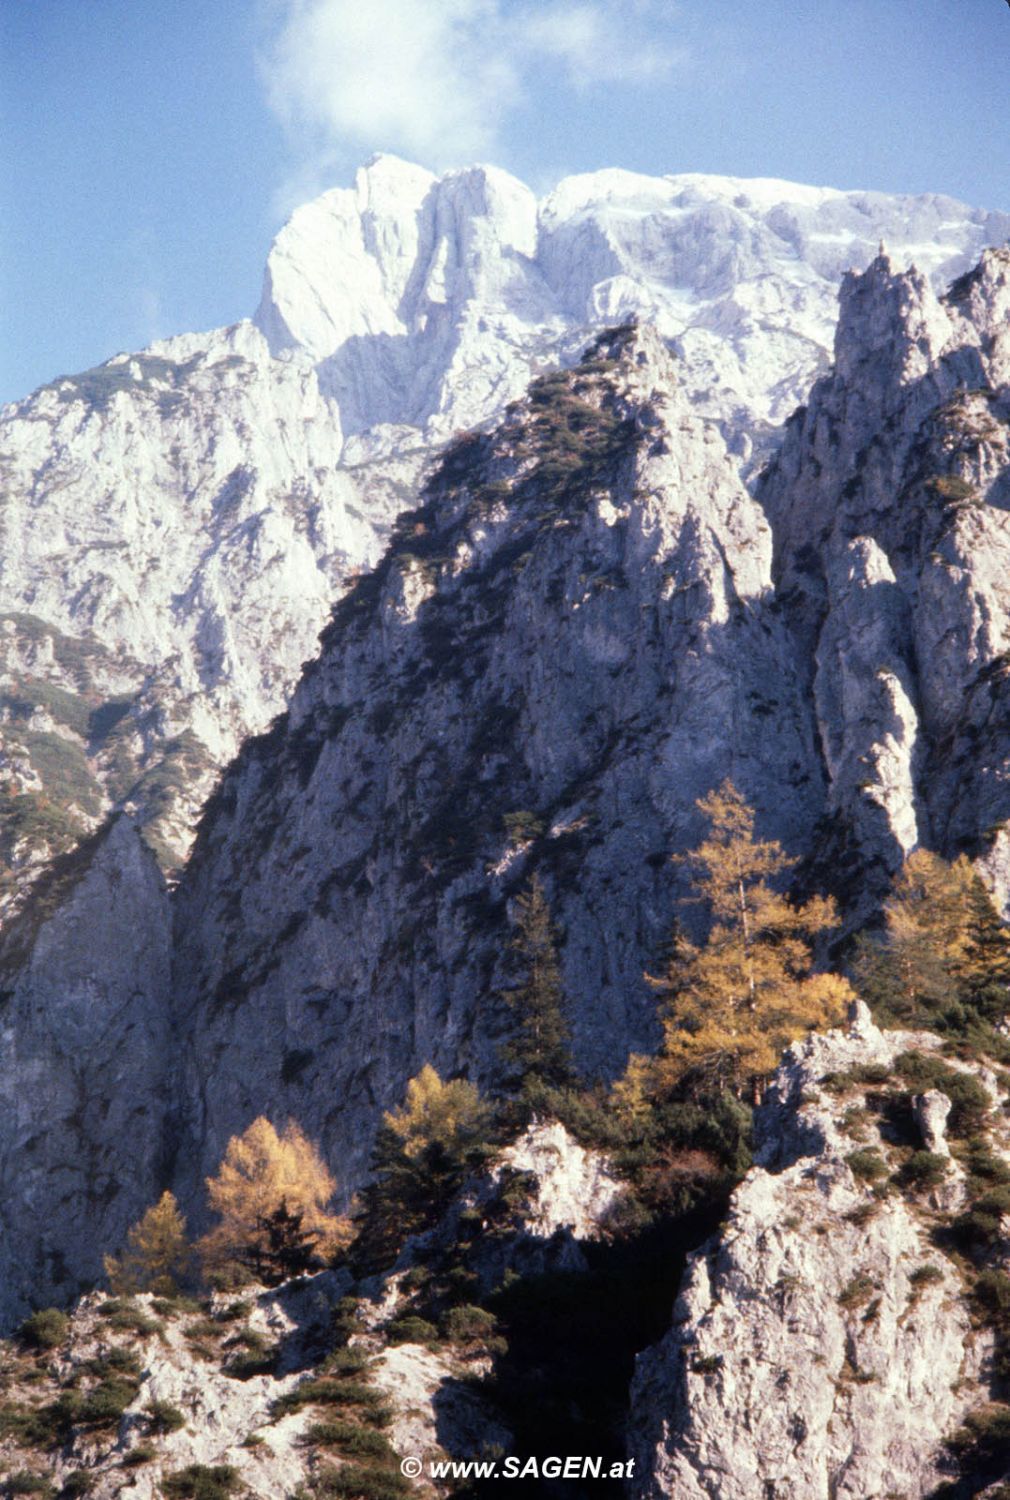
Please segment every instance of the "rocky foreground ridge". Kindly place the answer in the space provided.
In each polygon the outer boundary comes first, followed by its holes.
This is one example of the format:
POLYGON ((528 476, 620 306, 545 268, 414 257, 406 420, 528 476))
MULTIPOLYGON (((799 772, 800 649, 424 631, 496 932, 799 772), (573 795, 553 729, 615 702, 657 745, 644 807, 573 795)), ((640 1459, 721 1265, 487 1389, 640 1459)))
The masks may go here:
MULTIPOLYGON (((1005 1476, 1003 1463, 985 1464, 971 1438, 984 1434, 1002 1337, 973 1291, 956 1226, 982 1190, 977 1172, 982 1133, 990 1165, 1010 1165, 1005 1070, 941 1059, 935 1034, 878 1030, 861 1002, 848 1030, 811 1036, 791 1049, 755 1118, 755 1166, 733 1197, 724 1228, 690 1260, 667 1338, 639 1358, 631 1399, 631 1448, 638 1456, 635 1496, 733 1500, 882 1500, 891 1495, 920 1500, 969 1473, 974 1482, 949 1494, 974 1495, 1005 1476), (977 1085, 976 1117, 928 1080, 947 1072, 949 1088, 977 1085)), ((991 1263, 1003 1267, 1006 1254, 998 1249, 991 1263)))
MULTIPOLYGON (((965 1258, 966 1237, 991 1220, 992 1183, 1010 1180, 1005 1068, 943 1054, 935 1033, 879 1031, 860 1001, 845 1028, 795 1043, 771 1083, 755 1123, 756 1164, 736 1189, 720 1230, 690 1257, 666 1336, 638 1357, 625 1424, 631 1469, 628 1483, 567 1485, 564 1495, 625 1494, 650 1500, 856 1500, 999 1497, 1008 1474, 1006 1432, 991 1398, 1006 1358, 1006 1305, 991 1294, 1006 1285, 1005 1234, 994 1235, 985 1272, 965 1258)), ((464 1280, 477 1302, 549 1311, 553 1339, 584 1340, 579 1400, 588 1375, 614 1364, 616 1352, 598 1333, 608 1323, 589 1257, 620 1245, 624 1184, 601 1153, 584 1149, 555 1120, 534 1122, 463 1190, 434 1229, 407 1242, 394 1267, 380 1274, 329 1271, 268 1290, 253 1285, 196 1302, 180 1296, 86 1297, 67 1319, 51 1311, 33 1318, 0 1351, 0 1467, 12 1494, 255 1497, 265 1500, 458 1493, 458 1484, 400 1479, 400 1458, 502 1461, 530 1440, 509 1425, 542 1400, 543 1370, 524 1368, 518 1407, 509 1407, 510 1322, 453 1302, 436 1325, 417 1315, 434 1287, 464 1280)), ((476 1497, 511 1493, 514 1486, 487 1478, 461 1490, 476 1497)), ((547 1393, 561 1412, 571 1397, 562 1386, 547 1393)))
POLYGON ((559 1269, 576 1280, 585 1273, 585 1248, 599 1239, 620 1189, 601 1157, 580 1147, 557 1122, 529 1126, 486 1172, 474 1178, 431 1235, 407 1246, 392 1271, 355 1277, 348 1268, 301 1278, 270 1289, 255 1285, 197 1300, 180 1295, 86 1296, 66 1318, 52 1310, 27 1322, 18 1337, 0 1346, 0 1483, 9 1493, 151 1500, 164 1495, 280 1500, 309 1495, 427 1496, 459 1492, 461 1485, 433 1480, 428 1468, 418 1481, 400 1478, 401 1457, 431 1462, 501 1457, 514 1440, 494 1402, 488 1376, 502 1341, 493 1336, 494 1319, 472 1307, 447 1314, 439 1328, 412 1315, 412 1298, 440 1255, 463 1256, 486 1292, 501 1285, 503 1276, 535 1276, 559 1269), (485 1217, 486 1235, 468 1250, 459 1242, 459 1215, 477 1211, 485 1217), (505 1173, 522 1182, 522 1194, 500 1201, 505 1173))
POLYGON ((494 416, 543 368, 572 359, 594 331, 638 314, 678 350, 684 387, 745 457, 782 422, 829 359, 839 277, 848 266, 865 266, 883 236, 902 265, 912 259, 941 286, 1010 234, 1010 219, 933 195, 911 198, 694 175, 654 179, 614 170, 566 180, 541 203, 520 182, 490 167, 435 176, 387 156, 362 169, 352 189, 332 191, 295 212, 270 252, 261 304, 253 320, 207 334, 181 336, 55 381, 0 414, 0 772, 0 864, 9 874, 0 902, 8 907, 40 858, 69 846, 112 807, 135 812, 166 868, 178 866, 217 771, 284 706, 332 606, 355 570, 375 563, 397 512, 412 501, 420 469, 452 434, 494 416))

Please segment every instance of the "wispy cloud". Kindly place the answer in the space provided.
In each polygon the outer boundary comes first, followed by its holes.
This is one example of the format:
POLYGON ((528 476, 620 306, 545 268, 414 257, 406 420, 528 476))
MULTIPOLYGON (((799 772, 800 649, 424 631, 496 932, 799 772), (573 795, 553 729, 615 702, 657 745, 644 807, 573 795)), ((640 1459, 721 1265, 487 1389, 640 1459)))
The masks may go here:
POLYGON ((554 70, 556 86, 583 89, 597 82, 635 81, 662 76, 681 60, 676 48, 658 39, 657 14, 668 20, 673 8, 666 0, 273 0, 269 41, 263 54, 263 71, 271 104, 284 122, 313 139, 318 150, 338 145, 401 150, 435 167, 494 152, 505 119, 526 100, 531 68, 554 70))

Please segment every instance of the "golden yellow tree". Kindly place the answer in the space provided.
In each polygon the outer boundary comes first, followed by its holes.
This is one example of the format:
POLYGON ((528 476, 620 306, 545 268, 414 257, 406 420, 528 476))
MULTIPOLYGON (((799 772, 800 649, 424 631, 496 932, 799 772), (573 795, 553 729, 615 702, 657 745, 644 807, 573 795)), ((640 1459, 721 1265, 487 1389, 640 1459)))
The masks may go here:
POLYGON ((148 1209, 128 1232, 126 1250, 120 1259, 109 1255, 104 1258, 104 1266, 112 1291, 117 1294, 130 1294, 140 1291, 148 1291, 167 1296, 177 1292, 179 1279, 185 1276, 191 1257, 191 1251, 186 1235, 186 1222, 172 1193, 166 1191, 155 1205, 148 1209))
POLYGON ((857 983, 883 1019, 902 1023, 960 1025, 967 1011, 984 1020, 1000 1020, 1010 1007, 1010 935, 981 879, 964 854, 949 864, 933 852, 919 849, 910 854, 896 877, 884 908, 885 928, 881 937, 863 941, 856 961, 857 983))
POLYGON ((464 1080, 443 1081, 431 1065, 427 1065, 408 1083, 404 1105, 386 1113, 373 1150, 373 1179, 363 1192, 362 1228, 355 1255, 375 1268, 392 1258, 407 1236, 427 1228, 449 1204, 468 1173, 479 1167, 490 1153, 487 1137, 491 1122, 490 1111, 474 1085, 464 1080))
POLYGON ((210 1207, 219 1217, 219 1222, 197 1245, 206 1269, 211 1272, 237 1264, 249 1267, 263 1280, 276 1281, 330 1258, 348 1245, 353 1235, 349 1218, 328 1212, 337 1184, 312 1144, 293 1120, 279 1133, 268 1120, 259 1116, 242 1135, 231 1138, 217 1175, 206 1180, 210 1207))
POLYGON ((415 1159, 434 1144, 454 1155, 464 1155, 487 1127, 488 1112, 475 1086, 464 1080, 443 1081, 432 1065, 426 1064, 417 1076, 408 1082, 405 1101, 400 1108, 384 1113, 384 1125, 398 1141, 400 1148, 407 1157, 415 1159))
POLYGON ((684 860, 695 867, 697 895, 707 903, 711 925, 706 943, 697 946, 678 933, 667 973, 649 981, 669 996, 664 1019, 664 1043, 655 1070, 661 1089, 687 1084, 696 1089, 727 1088, 740 1095, 759 1086, 759 1081, 774 1069, 785 1046, 808 1030, 838 1023, 854 995, 847 981, 835 975, 813 972, 812 939, 837 924, 834 903, 820 896, 796 907, 768 883, 793 864, 777 842, 755 839, 753 812, 729 780, 697 804, 710 823, 708 836, 684 860))

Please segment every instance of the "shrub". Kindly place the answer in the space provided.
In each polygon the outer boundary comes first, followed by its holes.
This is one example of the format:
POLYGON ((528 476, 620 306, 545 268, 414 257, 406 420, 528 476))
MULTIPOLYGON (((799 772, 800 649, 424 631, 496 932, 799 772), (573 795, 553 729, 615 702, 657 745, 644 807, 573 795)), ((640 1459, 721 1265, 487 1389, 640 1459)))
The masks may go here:
POLYGON ((107 1426, 117 1423, 136 1396, 139 1382, 113 1376, 105 1379, 91 1391, 85 1394, 76 1419, 83 1423, 96 1426, 107 1426))
POLYGON ((863 1148, 848 1154, 846 1158, 847 1163, 854 1176, 861 1181, 870 1182, 877 1182, 887 1175, 887 1168, 885 1162, 877 1151, 867 1148, 863 1148))
POLYGON ((306 1441, 324 1447, 335 1447, 353 1456, 369 1458, 389 1458, 393 1452, 388 1440, 379 1432, 350 1423, 337 1420, 329 1420, 313 1424, 306 1433, 306 1441))
POLYGON ((895 1175, 896 1182, 903 1187, 924 1191, 937 1186, 947 1175, 950 1163, 947 1157, 924 1150, 914 1152, 895 1175))
POLYGON ((355 1348, 344 1348, 336 1351, 327 1358, 324 1368, 326 1372, 341 1375, 357 1374, 366 1369, 369 1361, 366 1353, 362 1350, 355 1348))
POLYGON ((99 1315, 108 1321, 112 1328, 122 1331, 132 1331, 144 1336, 163 1331, 163 1324, 148 1317, 144 1310, 131 1298, 117 1297, 108 1298, 98 1309, 99 1315))
POLYGON ((410 1315, 397 1319, 386 1327, 386 1335, 389 1342, 394 1344, 411 1343, 425 1344, 435 1341, 438 1336, 438 1330, 433 1324, 422 1318, 410 1315))
POLYGON ((132 1350, 122 1347, 116 1347, 110 1349, 104 1356, 88 1362, 88 1368, 101 1378, 112 1372, 139 1375, 141 1367, 139 1359, 132 1350))
POLYGON ((451 1309, 445 1316, 442 1323, 444 1336, 452 1342, 463 1343, 482 1340, 492 1335, 496 1327, 496 1319, 491 1313, 476 1305, 469 1304, 451 1309))
POLYGON ((40 1495, 48 1497, 55 1495, 55 1489, 48 1478, 31 1470, 23 1469, 8 1475, 4 1483, 5 1494, 10 1496, 21 1495, 40 1495))
POLYGON ((938 497, 947 502, 962 502, 977 498, 977 491, 975 486, 971 483, 958 476, 952 475, 934 476, 928 483, 927 487, 933 491, 938 497))
POLYGON ((157 1457, 157 1450, 153 1445, 146 1443, 141 1443, 128 1451, 122 1459, 123 1468, 137 1467, 152 1461, 157 1457))
POLYGON ((1006 1327, 1010 1322, 1010 1276, 996 1270, 986 1270, 979 1275, 974 1285, 974 1296, 988 1323, 997 1327, 1006 1327))
POLYGON ((877 1289, 876 1284, 871 1277, 864 1273, 860 1273, 850 1280, 838 1297, 838 1302, 841 1307, 847 1310, 856 1309, 868 1303, 877 1289))
POLYGON ((984 1192, 955 1222, 955 1230, 961 1236, 984 1245, 994 1245, 1002 1237, 1002 1222, 1005 1215, 1010 1214, 1010 1186, 1001 1185, 984 1192))
POLYGON ((863 1227, 874 1219, 880 1212, 880 1202, 875 1200, 861 1203, 844 1215, 845 1221, 859 1227, 863 1227))
POLYGON ((722 1355, 715 1354, 706 1356, 696 1356, 691 1362, 690 1366, 692 1373, 707 1375, 716 1373, 723 1368, 724 1361, 722 1355))
POLYGON ((181 1410, 167 1401, 155 1400, 149 1404, 146 1414, 151 1432, 164 1435, 180 1430, 186 1425, 185 1417, 181 1410))
POLYGON ((910 1274, 909 1280, 913 1287, 920 1288, 943 1280, 944 1276, 943 1270, 939 1265, 928 1263, 914 1269, 910 1274))
POLYGON ((949 1066, 938 1056, 911 1051, 903 1054, 896 1059, 894 1066, 896 1072, 918 1092, 933 1088, 940 1090, 951 1100, 952 1107, 948 1122, 948 1129, 951 1135, 962 1137, 970 1136, 979 1130, 992 1106, 992 1100, 983 1086, 972 1076, 949 1066))
POLYGON ((76 1470, 68 1474, 63 1483, 60 1493, 60 1500, 73 1500, 77 1497, 89 1494, 95 1488, 96 1480, 94 1475, 84 1470, 76 1470))
POLYGON ((194 1464, 161 1479, 162 1494, 173 1500, 227 1500, 234 1490, 239 1478, 238 1471, 231 1465, 216 1466, 212 1467, 199 1464, 194 1464))
POLYGON ((397 1500, 411 1492, 411 1488, 401 1475, 392 1470, 348 1464, 337 1470, 331 1469, 325 1470, 316 1481, 316 1495, 320 1497, 345 1497, 349 1500, 397 1500))
POLYGON ((999 1404, 993 1404, 970 1413, 966 1418, 964 1425, 949 1442, 949 1446, 963 1455, 966 1450, 970 1451, 972 1465, 1005 1459, 1010 1451, 1010 1407, 999 1404))
POLYGON ((201 1305, 196 1299, 184 1296, 173 1295, 169 1297, 154 1296, 151 1302, 152 1311, 160 1317, 165 1318, 173 1317, 186 1313, 195 1313, 201 1311, 201 1305))
POLYGON ((539 837, 543 832, 544 825, 541 819, 533 812, 526 810, 521 810, 504 814, 502 821, 506 834, 510 841, 514 843, 524 842, 539 837))
POLYGON ((58 1309, 51 1307, 34 1313, 22 1323, 18 1332, 23 1343, 30 1347, 42 1350, 53 1349, 63 1342, 69 1329, 69 1317, 58 1309))
POLYGON ((235 1355, 223 1366, 223 1373, 233 1379, 246 1380, 259 1376, 272 1374, 276 1368, 277 1358, 277 1348, 249 1348, 235 1355))
MULTIPOLYGON (((323 1376, 308 1381, 281 1396, 274 1402, 273 1409, 275 1419, 306 1405, 329 1405, 352 1406, 364 1408, 366 1412, 385 1411, 381 1394, 363 1382, 323 1376)), ((378 1421, 374 1425, 386 1425, 385 1421, 378 1421)))

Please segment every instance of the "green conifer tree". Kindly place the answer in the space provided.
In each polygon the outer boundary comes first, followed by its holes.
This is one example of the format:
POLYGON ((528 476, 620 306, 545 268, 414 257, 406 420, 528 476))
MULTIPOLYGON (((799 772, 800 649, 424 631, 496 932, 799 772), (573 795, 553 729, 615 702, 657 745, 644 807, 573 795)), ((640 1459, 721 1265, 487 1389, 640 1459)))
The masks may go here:
POLYGON ((523 975, 515 986, 502 993, 514 1016, 513 1034, 500 1051, 509 1072, 511 1090, 530 1100, 545 1089, 570 1087, 574 1081, 570 1050, 570 1030, 566 1019, 555 929, 541 879, 534 875, 527 890, 515 899, 515 930, 511 946, 523 975))

